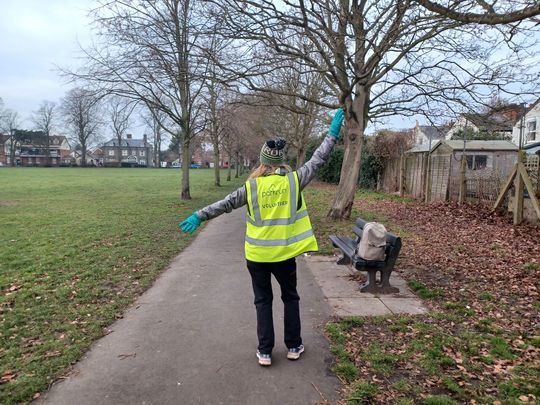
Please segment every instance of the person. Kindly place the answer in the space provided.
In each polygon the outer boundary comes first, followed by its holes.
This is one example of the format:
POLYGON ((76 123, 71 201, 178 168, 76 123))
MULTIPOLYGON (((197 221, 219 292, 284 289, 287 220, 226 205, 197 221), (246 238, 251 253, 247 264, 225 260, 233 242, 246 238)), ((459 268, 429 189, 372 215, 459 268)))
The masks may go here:
POLYGON ((284 148, 287 142, 281 138, 267 140, 260 151, 260 165, 252 173, 244 185, 223 199, 197 211, 178 225, 183 231, 191 234, 197 229, 202 221, 209 220, 247 204, 245 247, 247 267, 251 277, 257 318, 258 349, 256 353, 260 366, 271 366, 271 355, 274 345, 274 332, 272 308, 273 295, 271 283, 271 275, 275 277, 281 288, 281 297, 284 304, 284 341, 288 350, 286 358, 296 361, 305 350, 301 336, 301 325, 299 307, 299 296, 297 291, 296 256, 306 252, 318 250, 317 242, 314 235, 302 191, 313 178, 319 169, 327 160, 340 134, 344 113, 343 109, 338 109, 334 116, 327 135, 308 162, 294 172, 284 161, 284 148))

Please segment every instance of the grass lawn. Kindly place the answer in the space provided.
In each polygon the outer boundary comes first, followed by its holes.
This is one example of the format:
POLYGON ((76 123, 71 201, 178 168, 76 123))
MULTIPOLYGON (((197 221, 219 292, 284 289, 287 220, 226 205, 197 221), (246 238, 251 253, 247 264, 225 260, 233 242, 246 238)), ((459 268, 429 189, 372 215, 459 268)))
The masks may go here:
POLYGON ((396 269, 431 311, 427 315, 350 318, 329 323, 326 329, 335 358, 334 371, 343 383, 343 404, 417 404, 434 405, 457 404, 509 404, 538 403, 540 396, 540 258, 539 252, 540 228, 525 225, 513 226, 511 222, 480 207, 440 203, 425 204, 382 194, 358 191, 350 221, 334 222, 325 218, 334 193, 334 185, 315 184, 306 190, 306 198, 322 252, 330 254, 333 250, 328 241, 328 233, 351 234, 354 218, 359 217, 383 222, 389 230, 403 237, 403 246, 396 269))
POLYGON ((213 186, 213 170, 191 170, 191 201, 179 201, 180 170, 169 169, 1 168, 0 175, 0 403, 7 404, 29 401, 65 373, 68 367, 79 359, 93 341, 107 333, 107 328, 138 295, 149 287, 174 256, 190 243, 194 236, 180 235, 176 225, 196 209, 223 197, 242 183, 237 179, 227 182, 222 179, 223 187, 213 186))

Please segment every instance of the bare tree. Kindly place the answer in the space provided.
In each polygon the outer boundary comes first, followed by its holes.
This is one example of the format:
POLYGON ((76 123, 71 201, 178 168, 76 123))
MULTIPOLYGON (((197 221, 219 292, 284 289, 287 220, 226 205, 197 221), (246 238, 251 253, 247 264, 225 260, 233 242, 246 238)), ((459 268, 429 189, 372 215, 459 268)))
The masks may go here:
POLYGON ((161 145, 164 140, 164 132, 163 128, 168 127, 167 122, 167 117, 162 111, 156 110, 147 110, 146 113, 142 114, 142 118, 146 125, 151 130, 153 138, 153 145, 154 163, 155 167, 161 167, 161 160, 160 155, 161 149, 161 145))
POLYGON ((327 95, 322 76, 316 72, 306 70, 304 66, 300 65, 293 68, 286 68, 276 71, 280 84, 274 87, 281 90, 276 94, 271 94, 271 98, 278 107, 283 134, 296 153, 295 159, 297 168, 303 165, 309 140, 314 137, 319 126, 321 108, 319 104, 309 101, 315 99, 323 100, 327 95), (303 94, 304 98, 298 97, 297 94, 303 94))
POLYGON ((110 126, 117 141, 117 164, 120 168, 122 164, 122 158, 121 154, 122 146, 122 139, 125 135, 131 124, 131 115, 136 104, 131 100, 112 95, 109 99, 108 106, 108 113, 110 120, 110 126))
POLYGON ((86 156, 88 147, 98 134, 98 130, 102 124, 102 116, 100 103, 101 98, 91 91, 87 89, 79 88, 74 88, 68 92, 61 102, 61 110, 66 126, 70 129, 72 137, 78 144, 81 148, 82 156, 81 165, 86 167, 86 156))
POLYGON ((178 144, 182 154, 182 168, 181 199, 190 199, 189 177, 191 141, 200 130, 198 122, 202 115, 199 110, 203 107, 196 102, 201 91, 207 60, 201 56, 197 43, 198 39, 198 26, 202 24, 203 13, 199 13, 200 3, 192 2, 188 0, 135 0, 131 1, 111 0, 100 0, 97 8, 91 12, 98 37, 99 43, 84 50, 86 62, 83 68, 75 72, 64 71, 69 77, 97 87, 103 91, 141 102, 152 111, 161 111, 173 125, 161 128, 174 138, 178 137, 178 144))
POLYGON ((57 105, 55 102, 44 100, 36 111, 32 114, 32 120, 36 130, 41 131, 44 135, 44 146, 46 158, 45 165, 50 166, 51 165, 50 148, 50 137, 57 123, 58 115, 58 110, 57 105))
POLYGON ((469 1, 458 0, 442 3, 426 0, 416 0, 416 2, 430 11, 459 22, 492 25, 513 23, 534 17, 540 14, 540 3, 536 0, 522 1, 518 0, 501 2, 497 0, 492 1, 478 0, 467 0, 469 1))
POLYGON ((429 11, 413 0, 397 1, 390 0, 340 1, 307 0, 290 1, 280 8, 268 0, 220 0, 224 8, 223 14, 228 16, 228 35, 240 37, 247 42, 245 58, 230 66, 231 70, 244 71, 244 83, 252 88, 262 88, 259 75, 266 75, 277 66, 293 66, 300 61, 307 69, 322 74, 326 85, 334 92, 336 101, 313 99, 304 94, 295 95, 329 108, 345 107, 346 113, 344 131, 345 150, 339 185, 328 216, 336 219, 350 217, 358 180, 364 132, 368 123, 399 114, 411 115, 421 113, 436 116, 442 109, 477 103, 494 93, 508 91, 512 82, 521 81, 527 83, 522 72, 513 68, 519 66, 517 53, 501 56, 493 52, 494 47, 504 48, 506 44, 512 45, 514 51, 527 50, 523 43, 516 43, 527 39, 512 28, 512 33, 501 30, 480 30, 429 11))
POLYGON ((20 121, 19 117, 18 112, 14 111, 10 109, 3 109, 0 119, 0 131, 5 132, 9 137, 9 144, 10 162, 11 166, 15 166, 15 157, 17 148, 20 144, 23 139, 17 135, 17 129, 20 125, 20 121))

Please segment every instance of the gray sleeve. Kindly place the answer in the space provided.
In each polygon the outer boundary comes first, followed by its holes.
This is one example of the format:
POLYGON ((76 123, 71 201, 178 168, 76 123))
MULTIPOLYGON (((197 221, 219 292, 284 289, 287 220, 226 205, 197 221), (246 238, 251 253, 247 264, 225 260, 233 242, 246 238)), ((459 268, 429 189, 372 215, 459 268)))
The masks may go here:
POLYGON ((207 206, 197 211, 199 217, 202 221, 209 220, 218 216, 224 213, 228 213, 237 208, 241 207, 247 203, 247 198, 246 189, 244 185, 228 195, 223 199, 207 206))
POLYGON ((319 147, 315 151, 311 159, 307 162, 300 168, 297 171, 299 181, 300 189, 304 189, 307 184, 314 178, 318 170, 325 164, 328 159, 331 152, 337 140, 334 137, 327 135, 319 147))

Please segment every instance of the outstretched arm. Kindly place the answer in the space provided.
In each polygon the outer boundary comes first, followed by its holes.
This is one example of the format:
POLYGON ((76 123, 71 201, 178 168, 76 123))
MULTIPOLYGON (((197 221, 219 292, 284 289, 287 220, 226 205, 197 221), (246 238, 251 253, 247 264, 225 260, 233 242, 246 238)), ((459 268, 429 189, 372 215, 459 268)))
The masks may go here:
POLYGON ((247 202, 247 198, 246 189, 244 185, 228 195, 223 199, 207 206, 198 211, 197 212, 201 220, 209 220, 218 216, 224 213, 230 213, 234 209, 244 206, 247 202))
POLYGON ((335 144, 339 137, 344 115, 343 109, 338 109, 335 114, 327 135, 321 144, 315 151, 310 160, 297 170, 300 188, 302 190, 315 176, 318 170, 326 163, 335 144))
POLYGON ((228 195, 223 199, 207 206, 195 212, 189 217, 178 225, 183 231, 191 234, 197 229, 202 221, 214 218, 224 213, 228 213, 237 208, 241 207, 247 203, 246 190, 244 185, 228 195))

